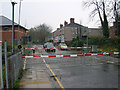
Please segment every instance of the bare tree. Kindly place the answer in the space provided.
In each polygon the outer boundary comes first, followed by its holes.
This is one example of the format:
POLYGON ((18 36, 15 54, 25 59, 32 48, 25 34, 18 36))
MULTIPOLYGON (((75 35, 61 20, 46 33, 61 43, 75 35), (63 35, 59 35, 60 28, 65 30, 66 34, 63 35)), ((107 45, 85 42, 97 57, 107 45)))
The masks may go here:
POLYGON ((44 43, 46 39, 50 37, 52 29, 51 27, 45 24, 42 24, 38 26, 30 29, 28 33, 31 37, 34 42, 37 42, 44 43))
POLYGON ((94 0, 90 0, 87 2, 84 1, 84 3, 83 1, 85 9, 86 7, 90 8, 88 7, 93 7, 93 9, 90 14, 90 18, 93 19, 98 13, 99 17, 100 20, 102 26, 103 25, 103 21, 101 13, 103 12, 101 12, 102 8, 102 6, 101 8, 102 4, 101 1, 94 0))
POLYGON ((120 24, 119 26, 120 22, 120 1, 114 0, 114 9, 113 7, 114 12, 115 22, 115 27, 117 28, 116 33, 117 36, 120 36, 120 24))
POLYGON ((104 19, 103 24, 102 28, 103 26, 103 35, 108 38, 109 38, 109 33, 108 22, 105 9, 105 5, 104 0, 103 1, 102 3, 103 7, 103 17, 104 19))
POLYGON ((84 6, 86 7, 90 7, 93 6, 94 7, 93 10, 90 15, 90 18, 94 18, 98 13, 99 17, 103 31, 103 35, 106 37, 109 37, 109 33, 108 22, 108 19, 110 23, 110 21, 114 22, 111 20, 115 20, 114 16, 115 18, 114 12, 115 14, 114 9, 115 11, 115 6, 119 7, 117 6, 120 6, 118 4, 120 1, 119 2, 115 0, 89 0, 88 2, 84 2, 84 6))

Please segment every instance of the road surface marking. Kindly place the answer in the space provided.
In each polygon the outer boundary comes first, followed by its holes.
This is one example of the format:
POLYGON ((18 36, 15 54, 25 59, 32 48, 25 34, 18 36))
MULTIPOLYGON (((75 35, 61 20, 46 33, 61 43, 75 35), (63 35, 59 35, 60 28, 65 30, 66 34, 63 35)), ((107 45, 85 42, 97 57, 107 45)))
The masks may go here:
POLYGON ((100 59, 96 57, 95 57, 95 59, 100 59))
POLYGON ((59 85, 62 89, 63 90, 65 90, 63 86, 54 73, 48 64, 46 64, 50 71, 52 73, 59 85))
POLYGON ((38 81, 34 82, 20 82, 20 85, 24 85, 35 84, 43 84, 50 83, 50 81, 41 81, 37 82, 38 81))
POLYGON ((107 60, 108 61, 104 61, 107 63, 114 64, 115 62, 107 60))
POLYGON ((44 62, 47 68, 48 68, 55 78, 57 82, 62 89, 63 90, 65 90, 63 86, 56 76, 55 75, 51 68, 50 67, 46 62, 44 58, 43 57, 43 62, 44 62))
POLYGON ((26 60, 25 58, 24 63, 23 70, 25 70, 26 66, 26 60))

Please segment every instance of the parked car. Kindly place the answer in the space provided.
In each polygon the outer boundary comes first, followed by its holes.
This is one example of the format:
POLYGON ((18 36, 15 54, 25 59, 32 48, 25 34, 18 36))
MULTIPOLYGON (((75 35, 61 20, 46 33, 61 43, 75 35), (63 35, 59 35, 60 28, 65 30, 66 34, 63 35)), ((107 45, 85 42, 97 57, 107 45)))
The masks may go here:
POLYGON ((66 44, 64 43, 60 43, 58 46, 59 49, 63 50, 67 50, 68 48, 66 44))
POLYGON ((55 52, 56 50, 55 45, 54 47, 53 43, 49 42, 46 43, 42 46, 44 47, 46 52, 55 52))
POLYGON ((48 42, 44 44, 43 47, 43 48, 47 48, 47 44, 50 44, 48 42))

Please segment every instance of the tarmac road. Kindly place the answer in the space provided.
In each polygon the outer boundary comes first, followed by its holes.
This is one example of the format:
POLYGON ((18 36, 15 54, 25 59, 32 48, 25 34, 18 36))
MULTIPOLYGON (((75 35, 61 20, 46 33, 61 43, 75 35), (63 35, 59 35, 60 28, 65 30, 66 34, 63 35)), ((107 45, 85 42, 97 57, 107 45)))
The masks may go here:
MULTIPOLYGON (((40 59, 37 61, 38 57, 35 61, 27 61, 27 68, 31 68, 31 66, 35 68, 40 68, 41 66, 45 69, 47 67, 45 64, 49 65, 49 68, 46 69, 48 73, 48 76, 50 76, 50 81, 52 81, 53 88, 59 88, 61 87, 60 84, 65 88, 118 88, 119 84, 118 86, 119 83, 118 83, 120 75, 118 72, 120 69, 118 65, 115 64, 118 62, 118 58, 116 58, 108 56, 87 56, 85 57, 77 57, 55 58, 44 58, 40 59), (57 82, 54 76, 51 72, 50 69, 54 73, 56 77, 59 81, 60 82, 57 82), (45 63, 42 62, 45 61, 45 63), (29 63, 33 62, 32 63, 32 64, 29 63)), ((72 52, 73 51, 68 51, 56 50, 56 52, 54 53, 52 52, 48 53, 44 51, 46 50, 36 50, 36 55, 40 55, 42 54, 46 55, 63 54, 71 54, 72 52)), ((42 46, 39 45, 35 47, 41 48, 42 46)))

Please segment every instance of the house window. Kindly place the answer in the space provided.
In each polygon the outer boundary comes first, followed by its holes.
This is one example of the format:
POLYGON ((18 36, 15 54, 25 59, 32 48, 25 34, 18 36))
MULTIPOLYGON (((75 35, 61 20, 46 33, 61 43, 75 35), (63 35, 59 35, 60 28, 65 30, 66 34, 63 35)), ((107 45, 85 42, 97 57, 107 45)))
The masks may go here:
POLYGON ((86 31, 86 29, 84 29, 84 34, 86 31))
POLYGON ((75 34, 77 35, 78 34, 78 30, 75 30, 75 34))
POLYGON ((4 27, 3 29, 4 31, 8 31, 10 29, 8 27, 4 27))
POLYGON ((93 32, 89 31, 89 35, 92 35, 92 33, 93 32))

